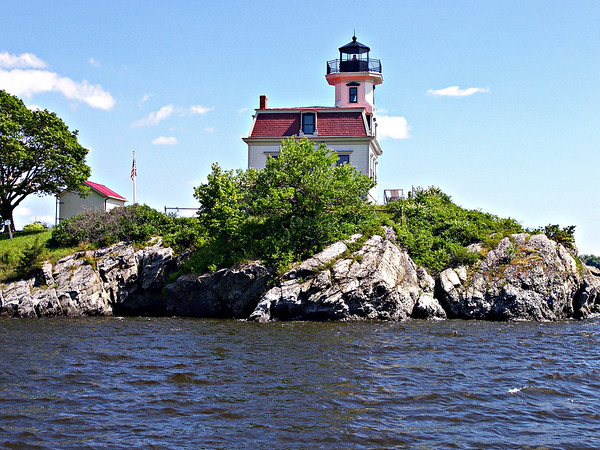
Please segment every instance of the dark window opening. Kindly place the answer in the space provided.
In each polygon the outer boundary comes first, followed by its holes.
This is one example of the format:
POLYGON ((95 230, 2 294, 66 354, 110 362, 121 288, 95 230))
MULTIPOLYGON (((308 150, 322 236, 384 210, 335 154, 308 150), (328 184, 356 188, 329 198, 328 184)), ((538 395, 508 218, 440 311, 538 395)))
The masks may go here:
POLYGON ((302 114, 302 132, 305 134, 314 134, 315 130, 315 114, 313 113, 306 113, 302 114))
POLYGON ((339 158, 336 164, 336 166, 339 166, 343 164, 349 164, 350 162, 350 156, 348 155, 338 155, 338 159, 339 158))
POLYGON ((349 87, 349 102, 352 103, 357 103, 357 87, 349 87))

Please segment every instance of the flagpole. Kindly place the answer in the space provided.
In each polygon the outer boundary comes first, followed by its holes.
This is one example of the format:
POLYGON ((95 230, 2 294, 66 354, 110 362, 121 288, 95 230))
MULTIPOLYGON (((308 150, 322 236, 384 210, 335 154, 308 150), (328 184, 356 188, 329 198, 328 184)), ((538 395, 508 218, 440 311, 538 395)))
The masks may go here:
POLYGON ((135 158, 135 150, 133 150, 133 159, 131 175, 132 180, 133 184, 133 204, 136 204, 136 184, 137 170, 135 158))

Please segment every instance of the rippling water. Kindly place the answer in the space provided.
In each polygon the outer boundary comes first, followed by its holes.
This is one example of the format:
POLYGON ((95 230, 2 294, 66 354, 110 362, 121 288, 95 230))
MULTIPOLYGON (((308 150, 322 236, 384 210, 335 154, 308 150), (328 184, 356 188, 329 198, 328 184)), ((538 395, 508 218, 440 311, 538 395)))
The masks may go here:
POLYGON ((304 447, 352 447, 489 448, 505 447, 600 448, 600 319, 555 323, 502 323, 451 321, 439 322, 277 323, 259 324, 225 320, 118 318, 0 320, 0 448, 95 448, 304 447))

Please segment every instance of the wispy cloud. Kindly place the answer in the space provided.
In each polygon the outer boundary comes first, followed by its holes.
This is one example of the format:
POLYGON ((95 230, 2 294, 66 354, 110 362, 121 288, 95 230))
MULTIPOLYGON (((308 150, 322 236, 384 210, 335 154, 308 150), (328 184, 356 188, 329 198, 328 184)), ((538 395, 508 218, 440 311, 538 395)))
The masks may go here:
POLYGON ((168 145, 170 146, 178 144, 178 141, 176 137, 165 137, 161 136, 153 140, 152 144, 157 145, 168 145))
POLYGON ((152 112, 145 118, 138 120, 132 124, 132 128, 133 127, 154 126, 166 119, 174 113, 175 109, 173 105, 166 105, 161 108, 156 112, 152 112))
POLYGON ((47 67, 47 63, 40 59, 33 54, 29 53, 25 53, 20 55, 13 55, 6 52, 0 52, 0 67, 5 68, 11 69, 16 68, 35 68, 39 69, 47 67))
POLYGON ((462 89, 457 86, 451 86, 446 88, 436 90, 430 89, 428 90, 428 94, 433 96, 446 97, 462 97, 469 96, 473 95, 477 93, 488 93, 490 88, 480 88, 474 87, 462 89))
POLYGON ((201 105, 195 105, 190 107, 190 113, 193 114, 204 114, 208 112, 212 111, 216 108, 212 107, 205 107, 201 105))
POLYGON ((151 98, 153 94, 145 94, 142 98, 139 103, 140 105, 146 102, 151 98))
POLYGON ((94 66, 95 67, 99 67, 101 66, 100 62, 96 61, 94 58, 90 58, 89 61, 90 65, 94 66))
POLYGON ((237 112, 239 116, 240 115, 248 110, 248 107, 244 107, 239 109, 238 110, 237 112))
POLYGON ((204 131, 210 133, 214 133, 215 129, 215 127, 213 126, 209 127, 205 127, 204 130, 204 131))
POLYGON ((400 116, 377 116, 377 136, 381 139, 389 138, 396 139, 406 139, 410 137, 409 130, 410 132, 410 127, 404 117, 400 116))
POLYGON ((13 95, 30 97, 36 94, 48 92, 57 92, 69 99, 81 101, 94 108, 109 110, 114 106, 115 101, 111 94, 98 85, 91 84, 86 80, 79 82, 50 71, 40 69, 46 67, 46 63, 32 54, 13 55, 6 53, 0 53, 0 87, 13 95))

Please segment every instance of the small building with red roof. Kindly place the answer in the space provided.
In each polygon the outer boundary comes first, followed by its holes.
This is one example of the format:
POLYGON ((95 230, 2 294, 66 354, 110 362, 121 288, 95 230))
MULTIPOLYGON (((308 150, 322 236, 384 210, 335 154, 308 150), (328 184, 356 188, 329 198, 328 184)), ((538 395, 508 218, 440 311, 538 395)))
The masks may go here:
MULTIPOLYGON (((259 107, 253 116, 253 121, 248 137, 242 139, 248 144, 248 167, 260 169, 265 167, 268 156, 277 158, 282 140, 295 136, 299 138, 306 137, 317 145, 322 143, 339 157, 338 164, 348 163, 353 165, 376 182, 378 157, 383 153, 376 137, 376 120, 374 116, 374 94, 375 86, 381 84, 383 80, 380 61, 369 57, 370 48, 356 40, 354 35, 351 43, 339 48, 340 58, 328 61, 326 79, 329 84, 335 87, 335 106, 331 107, 318 106, 285 108, 268 108, 266 95, 261 95, 259 99, 259 107)), ((377 186, 369 192, 370 201, 377 202, 377 186)))
POLYGON ((83 196, 78 192, 69 190, 65 191, 58 195, 57 202, 57 221, 60 222, 87 210, 92 210, 109 211, 115 207, 124 206, 127 199, 105 186, 88 180, 84 183, 89 188, 89 195, 83 196))

